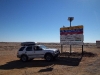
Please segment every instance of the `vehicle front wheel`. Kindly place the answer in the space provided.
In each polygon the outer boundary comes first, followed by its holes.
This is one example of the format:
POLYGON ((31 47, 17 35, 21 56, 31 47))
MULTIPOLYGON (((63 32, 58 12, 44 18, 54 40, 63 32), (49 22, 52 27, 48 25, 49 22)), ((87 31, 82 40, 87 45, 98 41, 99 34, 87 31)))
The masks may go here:
POLYGON ((29 58, 25 55, 22 55, 21 57, 21 61, 26 62, 28 59, 29 58))
POLYGON ((49 54, 45 55, 46 62, 47 61, 52 61, 53 60, 53 56, 50 54, 49 54))
POLYGON ((59 59, 57 54, 56 57, 55 55, 53 59, 55 60, 58 60, 59 59))
POLYGON ((29 59, 29 61, 31 61, 35 58, 31 58, 33 59, 29 59))

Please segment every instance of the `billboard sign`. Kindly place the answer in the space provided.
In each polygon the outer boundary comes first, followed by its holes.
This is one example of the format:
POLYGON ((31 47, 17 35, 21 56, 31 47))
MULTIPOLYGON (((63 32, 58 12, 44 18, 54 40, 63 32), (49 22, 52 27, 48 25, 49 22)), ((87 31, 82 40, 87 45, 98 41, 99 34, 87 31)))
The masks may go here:
POLYGON ((65 27, 60 28, 60 43, 63 44, 68 44, 72 45, 70 44, 74 45, 77 44, 75 45, 81 44, 79 45, 83 44, 84 39, 83 36, 84 38, 83 33, 83 25, 81 25, 79 26, 65 27))

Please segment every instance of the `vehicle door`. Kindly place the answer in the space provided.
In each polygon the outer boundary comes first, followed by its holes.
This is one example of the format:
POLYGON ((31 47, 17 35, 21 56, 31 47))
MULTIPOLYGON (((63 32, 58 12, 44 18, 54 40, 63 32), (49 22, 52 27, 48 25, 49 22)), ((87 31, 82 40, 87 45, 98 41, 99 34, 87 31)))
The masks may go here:
POLYGON ((34 46, 34 57, 38 57, 36 58, 40 57, 44 57, 44 53, 43 49, 38 46, 34 46))
POLYGON ((26 52, 25 53, 29 56, 27 57, 33 58, 34 51, 32 46, 28 46, 26 49, 26 52))

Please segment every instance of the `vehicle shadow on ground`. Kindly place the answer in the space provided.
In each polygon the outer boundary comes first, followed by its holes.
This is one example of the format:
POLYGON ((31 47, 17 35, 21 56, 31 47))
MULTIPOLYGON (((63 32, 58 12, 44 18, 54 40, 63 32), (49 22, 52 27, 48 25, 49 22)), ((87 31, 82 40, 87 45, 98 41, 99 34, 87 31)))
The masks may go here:
POLYGON ((80 57, 78 56, 87 57, 94 57, 98 55, 95 53, 83 51, 83 56, 82 53, 78 52, 75 52, 71 53, 71 56, 69 52, 63 52, 59 55, 61 56, 64 56, 69 57, 67 56, 76 57, 80 57))
MULTIPOLYGON (((51 62, 48 62, 42 59, 29 61, 30 62, 21 62, 20 60, 16 60, 5 63, 7 64, 1 65, 0 66, 1 71, 3 68, 3 70, 16 69, 20 69, 28 67, 28 68, 31 67, 44 67, 54 65, 60 65, 73 66, 78 66, 81 61, 82 57, 87 56, 90 57, 91 56, 95 56, 95 55, 90 53, 90 55, 88 56, 88 55, 86 52, 83 56, 79 53, 72 53, 71 56, 67 56, 70 54, 66 53, 61 53, 59 57, 55 60, 51 62)), ((38 72, 46 71, 48 71, 46 70, 50 71, 54 68, 49 68, 41 70, 38 72)))

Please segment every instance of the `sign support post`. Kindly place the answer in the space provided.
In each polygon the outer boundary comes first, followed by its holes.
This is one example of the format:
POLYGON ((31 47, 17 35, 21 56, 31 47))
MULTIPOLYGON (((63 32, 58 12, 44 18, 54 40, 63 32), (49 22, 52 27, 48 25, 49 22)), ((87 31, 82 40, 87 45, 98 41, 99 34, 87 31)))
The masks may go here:
POLYGON ((83 55, 83 44, 82 46, 82 57, 83 55))
POLYGON ((61 54, 63 50, 63 45, 61 43, 61 54))

